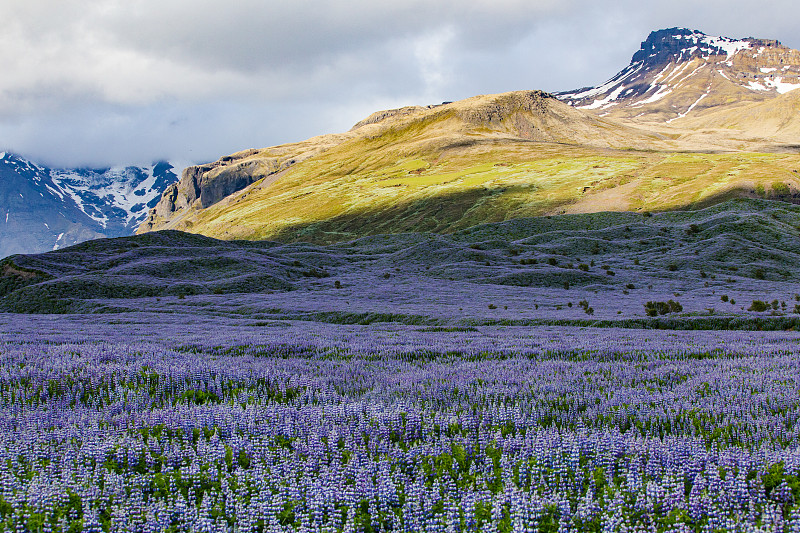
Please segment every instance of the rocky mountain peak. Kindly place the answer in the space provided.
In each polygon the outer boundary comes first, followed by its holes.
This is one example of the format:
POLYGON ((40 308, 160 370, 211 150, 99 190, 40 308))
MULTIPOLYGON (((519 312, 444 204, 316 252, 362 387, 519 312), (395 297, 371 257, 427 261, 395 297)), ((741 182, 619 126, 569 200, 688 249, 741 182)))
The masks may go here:
POLYGON ((770 47, 775 48, 785 48, 776 40, 754 39, 755 38, 737 39, 710 36, 700 31, 683 28, 671 28, 651 32, 646 40, 642 42, 640 50, 636 52, 631 60, 631 64, 640 63, 647 67, 670 64, 672 62, 687 61, 693 58, 710 58, 714 56, 723 56, 725 60, 729 59, 740 51, 770 47))
POLYGON ((699 31, 682 28, 670 28, 652 32, 633 56, 630 64, 604 84, 558 94, 559 98, 576 107, 617 117, 652 122, 669 122, 717 105, 758 102, 800 88, 800 52, 784 46, 777 40, 750 38, 739 39, 711 36, 699 31))

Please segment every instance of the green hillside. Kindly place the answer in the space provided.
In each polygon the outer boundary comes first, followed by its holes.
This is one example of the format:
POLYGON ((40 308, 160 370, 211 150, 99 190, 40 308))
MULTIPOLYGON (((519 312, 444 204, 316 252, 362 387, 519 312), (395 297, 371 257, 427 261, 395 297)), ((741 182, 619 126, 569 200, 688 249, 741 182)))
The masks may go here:
POLYGON ((224 239, 271 239, 285 241, 335 242, 372 234, 417 231, 451 232, 481 223, 552 214, 606 211, 659 211, 706 206, 735 196, 793 199, 800 188, 800 154, 725 150, 713 144, 719 139, 716 132, 700 142, 695 132, 689 141, 681 140, 681 134, 667 135, 605 119, 570 107, 543 93, 511 93, 476 98, 432 108, 415 108, 369 120, 347 134, 238 154, 207 167, 194 167, 163 200, 140 230, 177 229, 224 239), (243 180, 253 183, 227 195, 212 192, 243 180))

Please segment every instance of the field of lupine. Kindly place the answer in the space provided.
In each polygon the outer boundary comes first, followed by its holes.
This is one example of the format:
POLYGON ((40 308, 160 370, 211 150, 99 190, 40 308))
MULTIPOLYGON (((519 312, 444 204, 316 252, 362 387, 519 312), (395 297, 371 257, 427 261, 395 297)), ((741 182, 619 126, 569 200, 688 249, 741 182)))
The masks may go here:
POLYGON ((389 323, 348 325, 301 321, 271 321, 176 313, 122 313, 110 315, 0 315, 0 531, 228 531, 232 532, 481 531, 800 531, 800 345, 795 332, 690 331, 516 326, 443 327, 389 323))
POLYGON ((469 228, 453 234, 378 235, 336 245, 220 241, 173 231, 89 242, 56 252, 0 259, 0 532, 382 532, 800 532, 800 206, 748 199, 693 212, 595 214, 515 220, 469 228))

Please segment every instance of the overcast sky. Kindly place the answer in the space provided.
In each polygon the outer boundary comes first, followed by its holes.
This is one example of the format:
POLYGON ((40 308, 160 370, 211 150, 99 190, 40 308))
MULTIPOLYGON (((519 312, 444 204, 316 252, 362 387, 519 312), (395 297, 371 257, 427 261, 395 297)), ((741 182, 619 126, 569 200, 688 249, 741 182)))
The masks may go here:
POLYGON ((679 25, 715 35, 773 38, 800 49, 800 5, 794 0, 751 1, 637 0, 281 0, 2 0, 0 7, 0 148, 17 152, 51 166, 97 166, 144 163, 166 158, 181 163, 210 161, 238 150, 300 140, 319 134, 344 131, 373 111, 405 105, 437 103, 475 95, 525 89, 564 90, 599 84, 624 67, 650 31, 679 25))

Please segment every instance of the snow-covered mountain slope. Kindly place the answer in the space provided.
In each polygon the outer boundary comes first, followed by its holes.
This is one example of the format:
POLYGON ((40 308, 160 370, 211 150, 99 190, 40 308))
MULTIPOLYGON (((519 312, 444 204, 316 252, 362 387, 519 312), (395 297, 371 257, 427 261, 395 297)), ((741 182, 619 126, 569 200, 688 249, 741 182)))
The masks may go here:
POLYGON ((131 235, 153 206, 158 202, 164 189, 171 183, 178 180, 171 164, 162 162, 146 167, 125 167, 105 169, 48 169, 16 155, 3 152, 0 156, 0 258, 16 253, 33 253, 57 249, 95 238, 131 235))
POLYGON ((103 227, 115 231, 123 231, 127 234, 132 234, 145 217, 149 209, 155 206, 164 190, 170 184, 177 181, 177 177, 169 163, 161 162, 149 167, 133 167, 98 169, 51 170, 51 176, 54 182, 72 198, 81 210, 103 227))
POLYGON ((736 39, 709 36, 699 31, 680 28, 653 31, 632 58, 630 65, 602 85, 558 94, 559 98, 576 107, 615 117, 654 122, 669 122, 714 107, 763 101, 800 88, 800 52, 782 45, 778 41, 752 38, 736 39))

